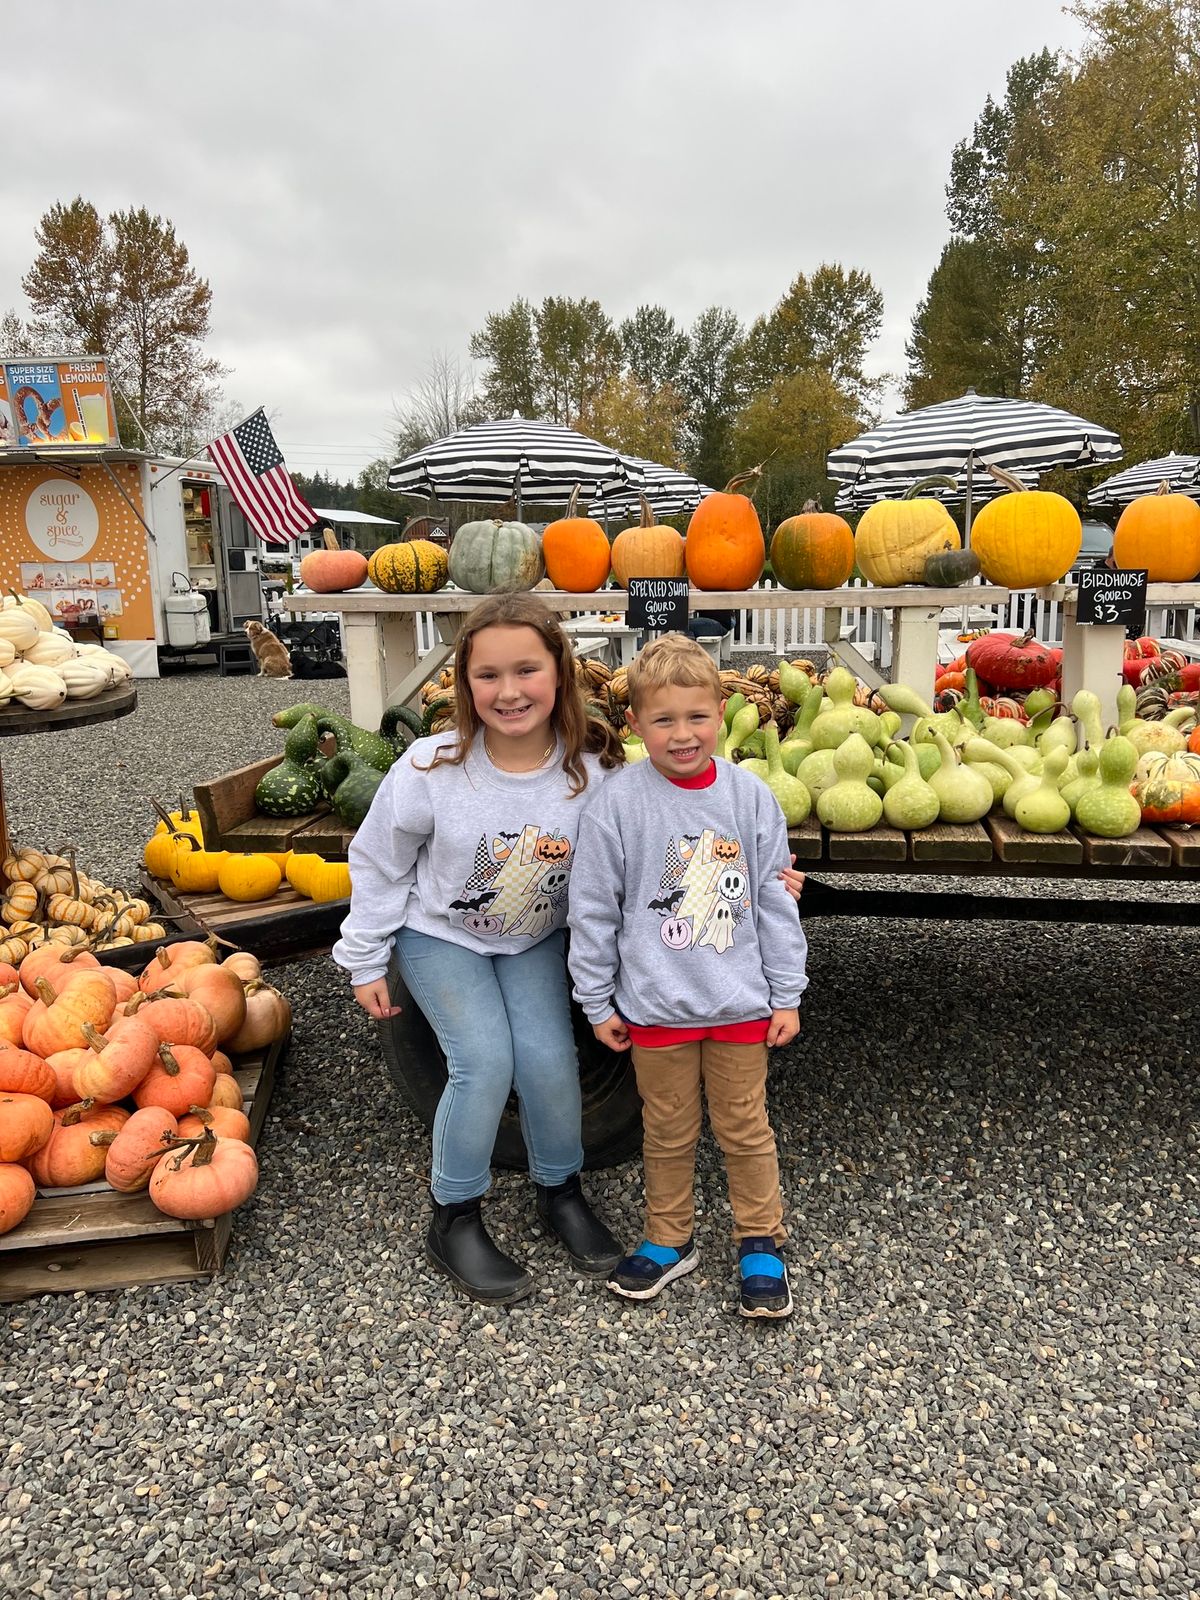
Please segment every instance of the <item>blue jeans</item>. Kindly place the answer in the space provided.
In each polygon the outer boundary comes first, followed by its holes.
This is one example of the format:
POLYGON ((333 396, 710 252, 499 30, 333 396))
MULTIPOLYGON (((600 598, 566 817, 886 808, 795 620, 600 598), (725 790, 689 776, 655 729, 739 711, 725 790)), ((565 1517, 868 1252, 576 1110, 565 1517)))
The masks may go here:
POLYGON ((435 1200, 444 1204, 473 1199, 489 1190, 491 1152, 509 1093, 515 1087, 531 1177, 541 1185, 559 1184, 580 1170, 583 1161, 579 1076, 561 931, 516 954, 489 957, 404 927, 395 938, 398 966, 408 990, 432 1026, 446 1057, 449 1078, 436 1112, 432 1138, 431 1186, 435 1200))

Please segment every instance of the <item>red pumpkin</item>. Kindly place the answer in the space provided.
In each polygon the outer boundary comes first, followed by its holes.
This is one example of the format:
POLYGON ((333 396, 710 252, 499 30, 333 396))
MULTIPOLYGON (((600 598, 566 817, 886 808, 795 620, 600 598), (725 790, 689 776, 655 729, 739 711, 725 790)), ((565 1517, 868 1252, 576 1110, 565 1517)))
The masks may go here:
POLYGON ((36 1198, 36 1186, 31 1175, 25 1167, 14 1163, 0 1164, 0 1235, 7 1233, 20 1224, 30 1212, 36 1198))
POLYGON ((241 1140, 219 1138, 207 1130, 198 1142, 191 1141, 162 1157, 156 1166, 149 1185, 150 1198, 165 1214, 182 1219, 197 1220, 220 1216, 240 1205, 253 1194, 258 1182, 258 1165, 253 1149, 241 1140))
POLYGON ((975 670, 979 677, 998 688, 1021 690, 1052 685, 1058 675, 1059 668, 1049 647, 1035 640, 1030 632, 1023 635, 1004 633, 989 633, 971 642, 966 653, 968 665, 975 670))

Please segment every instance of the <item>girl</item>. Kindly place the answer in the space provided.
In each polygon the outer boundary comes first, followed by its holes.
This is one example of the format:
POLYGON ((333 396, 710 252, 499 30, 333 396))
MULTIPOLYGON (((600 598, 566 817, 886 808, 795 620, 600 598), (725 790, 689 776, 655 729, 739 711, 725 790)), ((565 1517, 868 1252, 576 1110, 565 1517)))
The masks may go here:
MULTIPOLYGON (((581 1272, 603 1278, 622 1256, 620 1244, 592 1212, 581 1190, 581 1100, 562 935, 578 822, 586 800, 624 760, 620 742, 606 724, 589 716, 577 684, 570 645, 556 617, 532 594, 490 596, 469 614, 455 644, 456 732, 417 741, 386 775, 349 851, 353 897, 333 958, 349 972, 357 1001, 380 1022, 396 1016, 385 978, 392 948, 407 988, 431 1024, 446 1057, 448 1080, 434 1119, 428 1261, 473 1299, 506 1304, 532 1293, 534 1278, 495 1247, 481 1219, 481 1201, 491 1185, 490 1159, 504 1106, 515 1087, 539 1215, 581 1272)), ((782 875, 797 899, 804 877, 786 868, 782 875)))
POLYGON ((466 618, 455 649, 456 732, 417 741, 385 778, 348 852, 354 893, 333 959, 349 971, 357 1001, 381 1022, 395 1015, 385 977, 392 946, 405 984, 434 1029, 447 1059, 448 1080, 434 1119, 428 1261, 473 1299, 509 1304, 533 1292, 534 1278, 495 1247, 481 1220, 481 1201, 490 1186, 490 1157, 506 1099, 515 1087, 540 1216, 581 1272, 602 1276, 617 1263, 621 1246, 592 1212, 581 1190, 581 1101, 563 946, 567 887, 583 797, 623 760, 618 739, 606 725, 587 716, 566 634, 542 602, 525 592, 486 599, 466 618))

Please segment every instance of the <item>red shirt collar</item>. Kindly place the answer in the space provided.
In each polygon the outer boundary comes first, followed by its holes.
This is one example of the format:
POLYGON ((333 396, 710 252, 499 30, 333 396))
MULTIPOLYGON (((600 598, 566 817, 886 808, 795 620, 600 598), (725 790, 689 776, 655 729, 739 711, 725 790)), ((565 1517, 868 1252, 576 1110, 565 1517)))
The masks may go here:
POLYGON ((678 787, 691 790, 702 789, 710 786, 715 783, 717 775, 715 760, 710 758, 707 768, 701 772, 691 777, 682 779, 668 778, 669 782, 678 787))

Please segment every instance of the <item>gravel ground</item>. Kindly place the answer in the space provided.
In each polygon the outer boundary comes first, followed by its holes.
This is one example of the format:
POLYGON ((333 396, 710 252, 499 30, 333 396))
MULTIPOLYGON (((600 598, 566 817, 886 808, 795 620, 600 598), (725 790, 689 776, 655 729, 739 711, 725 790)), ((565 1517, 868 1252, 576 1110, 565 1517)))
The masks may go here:
MULTIPOLYGON (((297 1010, 295 1038, 260 1144, 262 1185, 237 1219, 226 1273, 211 1284, 45 1298, 11 1307, 1 1384, 0 1587, 5 1594, 107 1600, 128 1596, 562 1597, 1005 1596, 1189 1596, 1200 1587, 1200 1313, 1197 1309, 1197 935, 1115 926, 817 920, 810 926, 812 985, 802 1038, 775 1062, 772 1093, 793 1227, 794 1320, 745 1326, 735 1316, 721 1167, 707 1143, 700 1162, 702 1268, 650 1308, 628 1308, 574 1277, 533 1223, 528 1183, 502 1174, 490 1214, 501 1242, 545 1274, 537 1298, 509 1311, 470 1307, 421 1272, 426 1141, 388 1087, 372 1032, 325 960, 276 969, 297 1010)), ((138 714, 108 727, 6 741, 0 753, 15 836, 53 846, 71 838, 89 869, 131 879, 150 819, 143 794, 167 795, 276 748, 268 714, 304 694, 344 708, 343 684, 292 685, 195 673, 141 686, 138 714)), ((638 1170, 632 1165, 590 1178, 597 1204, 628 1238, 638 1233, 638 1170)))

